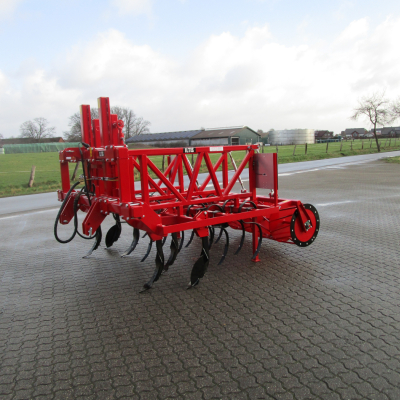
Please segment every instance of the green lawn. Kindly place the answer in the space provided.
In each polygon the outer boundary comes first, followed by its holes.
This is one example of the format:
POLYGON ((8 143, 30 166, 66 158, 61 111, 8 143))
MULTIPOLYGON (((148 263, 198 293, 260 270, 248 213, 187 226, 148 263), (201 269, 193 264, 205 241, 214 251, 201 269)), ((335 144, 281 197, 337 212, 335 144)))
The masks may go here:
MULTIPOLYGON (((54 191, 60 188, 61 183, 58 153, 20 153, 12 154, 0 155, 0 197, 4 197, 54 191), (36 166, 35 180, 32 188, 27 188, 32 165, 36 166)), ((297 145, 295 150, 293 145, 289 146, 278 146, 278 163, 285 163, 355 155, 373 153, 377 152, 375 140, 357 140, 353 142, 329 143, 327 148, 327 143, 317 144, 312 144, 307 146, 307 154, 305 154, 305 145, 297 145)), ((400 150, 400 140, 389 140, 383 139, 381 142, 382 151, 389 151, 400 150)), ((246 156, 244 151, 233 152, 237 165, 246 156)), ((154 163, 161 169, 162 163, 162 156, 151 157, 154 163)), ((264 151, 269 153, 276 152, 277 148, 274 146, 265 146, 264 151)), ((210 156, 213 163, 219 158, 219 154, 211 154, 210 156)), ((71 176, 76 164, 71 163, 70 166, 71 176)), ((201 172, 207 171, 203 161, 201 172)), ((78 177, 82 172, 81 166, 78 171, 78 177)), ((400 162, 389 158, 390 162, 400 162)), ((229 161, 230 168, 233 168, 229 161)))

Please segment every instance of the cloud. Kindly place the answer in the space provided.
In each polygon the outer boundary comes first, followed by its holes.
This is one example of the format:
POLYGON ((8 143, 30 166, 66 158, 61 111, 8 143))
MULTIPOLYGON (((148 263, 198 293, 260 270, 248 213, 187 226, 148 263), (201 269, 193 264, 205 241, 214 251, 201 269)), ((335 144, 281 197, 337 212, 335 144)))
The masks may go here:
POLYGON ((9 17, 14 11, 18 5, 18 4, 22 2, 22 0, 0 0, 0 19, 3 19, 9 17))
POLYGON ((152 12, 152 0, 112 0, 112 4, 117 7, 120 13, 124 15, 129 14, 138 15, 142 14, 146 14, 150 16, 152 12))
POLYGON ((0 70, 0 119, 6 122, 1 129, 4 135, 18 134, 19 125, 27 119, 43 116, 58 128, 58 134, 67 129, 68 118, 82 104, 96 105, 97 96, 109 96, 112 104, 131 107, 139 115, 152 122, 151 132, 196 129, 200 127, 247 125, 254 129, 312 128, 333 130, 338 133, 353 123, 348 118, 359 97, 374 90, 385 88, 389 97, 397 97, 400 89, 399 55, 397 39, 400 35, 400 18, 389 18, 376 27, 370 26, 367 19, 354 21, 330 43, 323 47, 319 44, 313 45, 285 46, 275 41, 267 26, 249 27, 241 37, 225 32, 209 37, 204 43, 182 59, 177 60, 146 45, 137 45, 117 30, 110 30, 97 35, 92 40, 72 48, 66 57, 48 69, 40 68, 22 69, 18 77, 7 76, 0 70))

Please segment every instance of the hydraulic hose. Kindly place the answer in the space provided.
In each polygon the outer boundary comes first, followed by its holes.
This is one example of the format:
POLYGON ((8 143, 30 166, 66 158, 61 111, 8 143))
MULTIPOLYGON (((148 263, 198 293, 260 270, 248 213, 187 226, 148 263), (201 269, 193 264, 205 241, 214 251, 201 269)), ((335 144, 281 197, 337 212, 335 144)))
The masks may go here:
MULTIPOLYGON (((78 215, 77 217, 78 205, 79 199, 85 189, 85 187, 83 187, 80 191, 77 196, 75 196, 73 207, 74 215, 74 224, 76 223, 76 226, 78 226, 78 215)), ((90 236, 86 236, 80 233, 78 229, 77 230, 77 234, 82 238, 88 240, 90 240, 96 237, 96 232, 94 235, 90 236)))
POLYGON ((75 188, 77 186, 81 183, 78 181, 71 187, 63 201, 56 217, 54 227, 54 235, 56 239, 59 243, 64 243, 62 244, 68 243, 73 240, 77 232, 77 217, 76 219, 74 214, 74 229, 73 233, 69 239, 63 240, 59 238, 57 232, 59 220, 60 217, 65 205, 67 202, 69 198, 71 193, 75 188))

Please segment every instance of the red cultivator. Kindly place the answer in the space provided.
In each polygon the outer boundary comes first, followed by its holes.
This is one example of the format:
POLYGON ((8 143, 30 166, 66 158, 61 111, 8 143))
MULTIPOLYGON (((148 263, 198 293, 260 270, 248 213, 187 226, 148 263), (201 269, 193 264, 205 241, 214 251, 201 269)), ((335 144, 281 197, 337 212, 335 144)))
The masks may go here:
POLYGON ((317 210, 311 205, 294 200, 279 199, 278 193, 277 154, 258 154, 257 145, 236 146, 129 150, 124 143, 123 122, 118 120, 117 115, 110 114, 109 98, 99 98, 99 119, 91 121, 90 106, 81 105, 82 147, 66 149, 60 152, 62 187, 57 196, 63 203, 57 216, 55 227, 55 238, 62 243, 70 242, 77 232, 81 237, 94 240, 94 244, 86 257, 99 247, 102 238, 101 223, 111 213, 116 221, 106 234, 105 243, 109 248, 121 235, 121 219, 133 228, 133 242, 122 257, 130 255, 138 244, 140 230, 145 231, 150 240, 147 252, 142 261, 149 255, 153 242, 156 242, 156 268, 152 277, 143 287, 147 291, 174 262, 183 245, 185 231, 191 230, 191 237, 186 247, 191 243, 195 235, 202 239, 202 251, 192 270, 189 287, 197 285, 206 272, 209 262, 209 251, 213 242, 216 228, 220 229, 216 243, 223 235, 225 239, 225 249, 219 264, 225 259, 229 245, 228 227, 242 231, 241 241, 235 255, 242 249, 246 231, 252 235, 253 254, 252 261, 259 261, 259 253, 263 237, 304 247, 315 241, 319 228, 319 216, 317 210), (78 182, 71 187, 68 163, 82 161, 84 173, 84 188, 75 190, 78 182), (74 234, 68 240, 60 240, 57 235, 57 223, 67 224, 74 219, 74 234), (163 173, 154 163, 154 156, 165 156, 169 159, 167 167, 163 173), (170 256, 165 263, 163 245, 169 233, 171 235, 170 256), (78 232, 77 209, 88 213, 82 224, 83 235, 78 232), (233 151, 246 151, 245 157, 237 167, 232 156, 233 151), (246 190, 239 175, 248 167, 249 184, 246 190), (207 168, 206 179, 200 182, 199 173, 202 163, 207 168), (270 190, 269 196, 259 196, 256 192, 257 187, 270 190), (234 167, 233 175, 228 172, 228 156, 234 167), (240 193, 230 192, 236 183, 241 185, 240 193), (214 153, 220 154, 214 165, 209 156, 214 153), (188 154, 196 158, 192 167, 188 154), (135 183, 135 173, 140 177, 135 183))

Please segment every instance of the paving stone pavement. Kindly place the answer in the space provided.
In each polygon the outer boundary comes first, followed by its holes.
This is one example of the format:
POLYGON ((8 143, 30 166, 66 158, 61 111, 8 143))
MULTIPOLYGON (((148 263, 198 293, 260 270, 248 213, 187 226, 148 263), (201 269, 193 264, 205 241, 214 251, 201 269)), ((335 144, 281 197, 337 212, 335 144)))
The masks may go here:
POLYGON ((171 270, 146 294, 137 293, 153 272, 155 249, 144 263, 139 262, 147 248, 148 238, 142 240, 131 258, 122 259, 118 256, 131 242, 131 230, 123 225, 123 235, 111 250, 98 249, 90 259, 81 259, 91 244, 78 238, 65 246, 57 243, 53 237, 54 210, 0 219, 1 244, 0 291, 0 399, 360 399, 400 399, 400 264, 399 260, 400 192, 400 165, 372 162, 367 164, 289 175, 280 178, 280 196, 314 204, 319 211, 321 219, 320 233, 315 243, 306 248, 264 240, 259 263, 252 263, 250 237, 238 257, 233 255, 240 241, 240 233, 230 230, 231 246, 226 261, 220 266, 216 265, 223 251, 224 241, 212 246, 210 268, 198 287, 185 291, 192 265, 200 252, 199 239, 181 252, 171 270))

